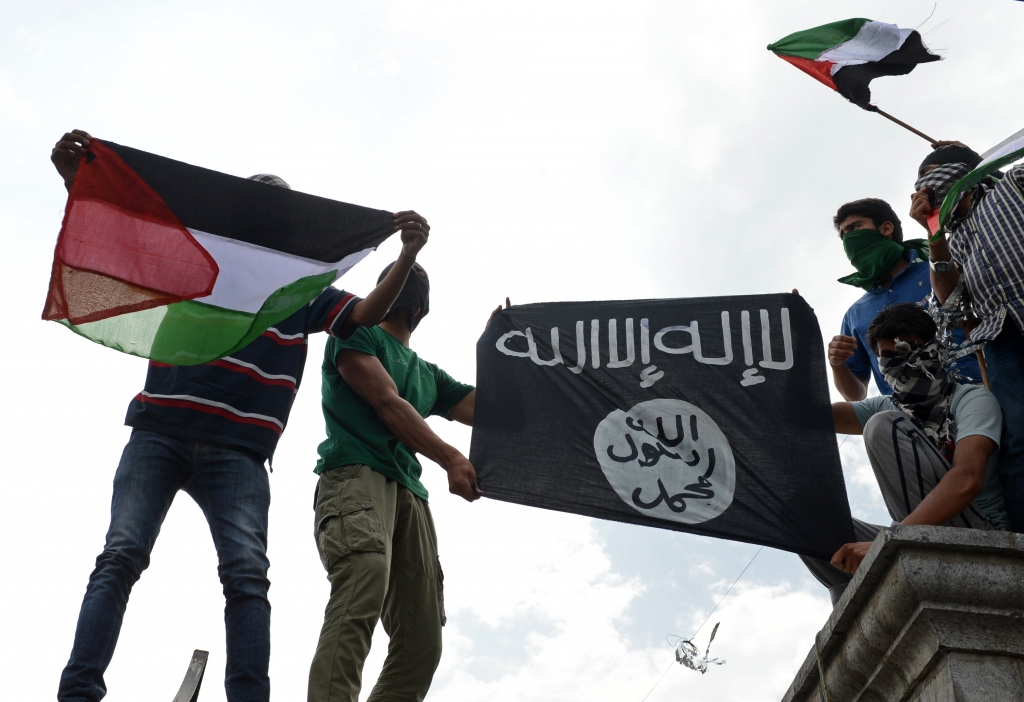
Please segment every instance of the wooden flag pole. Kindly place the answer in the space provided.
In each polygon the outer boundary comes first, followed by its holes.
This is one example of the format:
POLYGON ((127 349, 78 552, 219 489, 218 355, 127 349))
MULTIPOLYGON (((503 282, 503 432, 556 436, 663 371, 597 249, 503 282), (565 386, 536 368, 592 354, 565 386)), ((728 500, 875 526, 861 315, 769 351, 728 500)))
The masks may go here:
POLYGON ((976 352, 976 355, 981 373, 984 387, 991 392, 991 387, 987 370, 987 365, 983 349, 979 348, 976 352))
POLYGON ((937 143, 936 140, 896 118, 883 111, 874 105, 869 106, 870 110, 871 111, 875 112, 926 140, 931 144, 937 143))

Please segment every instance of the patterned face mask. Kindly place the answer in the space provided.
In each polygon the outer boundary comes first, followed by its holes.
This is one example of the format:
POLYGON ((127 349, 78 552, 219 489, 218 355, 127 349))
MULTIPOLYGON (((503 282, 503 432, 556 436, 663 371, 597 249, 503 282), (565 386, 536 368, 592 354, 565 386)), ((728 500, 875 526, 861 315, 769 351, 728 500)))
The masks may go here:
POLYGON ((971 169, 963 162, 939 165, 918 178, 915 184, 915 192, 927 187, 931 187, 935 194, 935 207, 939 206, 955 184, 957 182, 969 173, 971 169))
POLYGON ((950 408, 955 381, 945 370, 938 340, 934 339, 928 343, 918 346, 897 339, 893 355, 879 357, 879 366, 886 380, 892 388, 894 404, 913 421, 924 434, 936 444, 949 459, 954 444, 950 408))

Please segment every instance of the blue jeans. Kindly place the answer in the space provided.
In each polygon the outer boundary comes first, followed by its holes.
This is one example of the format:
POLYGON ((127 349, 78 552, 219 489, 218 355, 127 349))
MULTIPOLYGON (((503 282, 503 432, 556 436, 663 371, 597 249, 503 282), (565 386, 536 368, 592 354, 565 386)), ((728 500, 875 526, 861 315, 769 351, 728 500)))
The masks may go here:
MULTIPOLYGON (((270 496, 268 475, 258 454, 230 446, 173 437, 135 429, 124 451, 114 479, 110 524, 104 548, 91 575, 81 609, 70 659, 61 676, 58 698, 61 702, 98 702, 106 693, 103 675, 113 656, 131 589, 146 568, 161 525, 178 490, 183 490, 195 500, 207 518, 218 556, 218 571, 226 601, 225 612, 227 651, 225 686, 229 702, 266 702, 269 698, 270 615, 267 546, 267 531, 270 496)), ((167 604, 180 606, 188 599, 184 595, 179 602, 167 604)))
POLYGON ((1024 336, 1013 321, 1007 318, 998 337, 987 344, 984 350, 991 387, 1003 411, 1004 423, 1000 453, 1000 476, 1004 485, 1006 505, 1012 530, 1024 534, 1024 336))

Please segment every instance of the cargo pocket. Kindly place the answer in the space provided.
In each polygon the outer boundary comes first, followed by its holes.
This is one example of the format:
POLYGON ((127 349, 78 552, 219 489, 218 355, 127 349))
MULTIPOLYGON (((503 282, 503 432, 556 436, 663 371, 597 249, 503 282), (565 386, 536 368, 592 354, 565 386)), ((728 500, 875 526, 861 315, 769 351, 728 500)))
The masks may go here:
POLYGON ((317 527, 317 539, 318 549, 323 565, 328 572, 337 561, 353 553, 362 552, 385 552, 385 536, 382 522, 370 499, 345 501, 331 500, 320 511, 317 527))
POLYGON ((437 559, 437 589, 438 609, 440 616, 440 621, 442 628, 446 623, 446 614, 444 604, 444 576, 439 557, 437 559))

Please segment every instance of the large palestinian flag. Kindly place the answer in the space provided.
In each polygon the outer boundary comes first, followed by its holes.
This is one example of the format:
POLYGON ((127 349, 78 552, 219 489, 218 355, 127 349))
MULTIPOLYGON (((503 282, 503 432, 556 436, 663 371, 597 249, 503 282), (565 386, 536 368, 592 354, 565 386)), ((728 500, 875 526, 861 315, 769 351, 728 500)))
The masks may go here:
POLYGON ((870 109, 870 81, 876 77, 908 74, 917 64, 939 60, 939 56, 933 54, 924 46, 920 35, 917 31, 862 18, 854 18, 817 27, 789 35, 768 46, 769 50, 864 109, 870 109))
POLYGON ((338 202, 194 166, 93 138, 72 186, 57 244, 43 319, 58 321, 84 337, 120 351, 179 366, 205 363, 241 349, 267 329, 305 305, 393 233, 392 213, 338 202))

